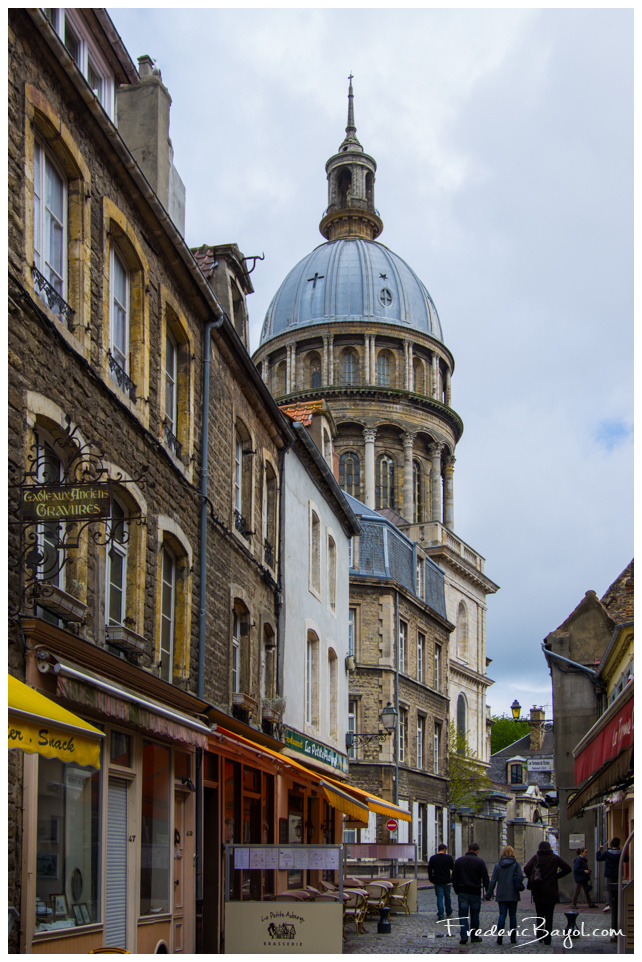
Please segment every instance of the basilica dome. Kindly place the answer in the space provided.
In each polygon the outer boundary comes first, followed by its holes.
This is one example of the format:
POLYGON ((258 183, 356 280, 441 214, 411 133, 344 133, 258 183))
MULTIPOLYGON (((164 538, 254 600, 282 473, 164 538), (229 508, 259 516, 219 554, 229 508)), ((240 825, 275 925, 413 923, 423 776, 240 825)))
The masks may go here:
POLYGON ((423 333, 443 341, 441 327, 436 308, 426 288, 406 262, 382 244, 364 237, 349 236, 332 240, 319 246, 299 262, 284 280, 270 304, 261 333, 261 345, 284 332, 324 323, 364 321, 396 325, 423 333))

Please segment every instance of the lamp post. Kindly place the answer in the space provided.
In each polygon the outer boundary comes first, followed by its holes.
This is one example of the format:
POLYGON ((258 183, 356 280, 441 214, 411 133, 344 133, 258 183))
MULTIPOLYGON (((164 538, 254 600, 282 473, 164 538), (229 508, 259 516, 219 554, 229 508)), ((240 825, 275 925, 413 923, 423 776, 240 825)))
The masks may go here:
POLYGON ((518 721, 520 720, 521 705, 519 703, 517 699, 515 699, 511 706, 511 711, 513 716, 513 720, 518 721))
POLYGON ((389 701, 380 714, 380 718, 383 726, 383 731, 371 732, 346 732, 346 747, 349 749, 358 744, 368 744, 377 741, 381 744, 390 736, 394 733, 397 723, 398 713, 389 701))

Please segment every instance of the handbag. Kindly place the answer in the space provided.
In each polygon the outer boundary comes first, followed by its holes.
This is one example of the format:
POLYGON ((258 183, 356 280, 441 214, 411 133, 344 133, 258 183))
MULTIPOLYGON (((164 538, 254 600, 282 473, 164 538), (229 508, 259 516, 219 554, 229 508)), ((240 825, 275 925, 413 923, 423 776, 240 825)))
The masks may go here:
POLYGON ((536 859, 534 867, 529 877, 527 888, 532 889, 543 882, 543 878, 541 872, 539 861, 540 860, 536 859))

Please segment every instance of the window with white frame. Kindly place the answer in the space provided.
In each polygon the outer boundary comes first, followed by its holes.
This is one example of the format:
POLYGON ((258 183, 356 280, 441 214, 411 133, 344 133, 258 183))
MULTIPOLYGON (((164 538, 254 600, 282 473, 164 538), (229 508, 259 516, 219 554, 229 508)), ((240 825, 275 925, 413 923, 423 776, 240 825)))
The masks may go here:
POLYGON ((177 424, 178 418, 178 371, 177 367, 178 357, 178 346, 171 332, 167 329, 166 334, 165 369, 165 426, 175 437, 178 432, 177 424))
POLYGON ((426 638, 425 634, 421 632, 418 632, 417 641, 417 680, 423 684, 425 680, 425 660, 426 638))
POLYGON ((401 708, 399 712, 398 743, 398 754, 399 762, 405 763, 408 743, 408 709, 401 708))
POLYGON ((125 508, 118 500, 112 499, 112 541, 108 548, 106 560, 106 597, 105 614, 107 627, 123 625, 126 613, 127 562, 128 556, 128 528, 125 508))
POLYGON ((356 621, 356 608, 349 608, 348 629, 348 655, 355 656, 355 643, 356 621))
POLYGON ((328 654, 328 731, 332 739, 336 740, 338 736, 338 661, 336 653, 333 649, 329 649, 328 654))
POLYGON ((234 437, 234 462, 233 469, 234 489, 233 493, 234 515, 234 527, 244 538, 249 539, 252 510, 252 450, 251 437, 245 425, 241 420, 237 418, 234 437))
POLYGON ((307 639, 306 652, 305 689, 306 713, 306 721, 308 725, 314 726, 318 726, 318 651, 319 645, 318 638, 313 631, 308 631, 307 639))
MULTIPOLYGON (((66 301, 67 297, 66 275, 68 238, 67 193, 67 181, 60 169, 42 143, 36 138, 34 145, 34 266, 62 299, 66 301)), ((55 311, 60 309, 52 300, 51 309, 55 311)), ((45 292, 40 290, 40 296, 45 298, 45 292)))
POLYGON ((264 541, 264 561, 269 567, 274 568, 276 559, 277 525, 277 478, 274 467, 266 460, 264 472, 264 496, 263 519, 264 541))
MULTIPOLYGON (((38 525, 37 533, 39 553, 43 556, 38 567, 38 576, 40 580, 59 587, 63 587, 64 570, 61 566, 63 559, 60 547, 61 541, 61 526, 55 522, 43 522, 38 525)), ((60 483, 63 469, 61 461, 50 444, 36 436, 37 448, 37 480, 39 484, 51 485, 60 483)))
POLYGON ((386 508, 394 508, 394 462, 392 458, 386 454, 382 454, 377 458, 376 467, 376 473, 375 496, 377 509, 386 508))
POLYGON ((435 720, 434 725, 433 752, 433 770, 434 774, 439 774, 440 770, 441 739, 441 724, 435 720))
POLYGON ((398 672, 405 673, 406 657, 407 625, 407 624, 400 620, 399 627, 398 658, 398 672))
POLYGON ((161 600, 160 625, 160 678, 168 682, 173 683, 174 667, 175 609, 176 601, 176 560, 173 553, 165 546, 162 553, 161 600))
POLYGON ((232 693, 240 692, 240 673, 241 651, 241 618, 235 609, 233 612, 233 622, 231 660, 232 693))
POLYGON ((66 47, 69 53, 110 119, 114 120, 114 75, 93 40, 78 11, 73 11, 62 8, 42 8, 66 47))
MULTIPOLYGON (((354 699, 349 699, 348 706, 348 732, 354 735, 357 730, 357 701, 354 699)), ((353 740, 347 752, 349 759, 356 759, 356 746, 353 740)))
POLYGON ((417 596, 423 599, 424 597, 424 562, 422 558, 417 558, 416 565, 416 592, 417 596))
POLYGON ((421 715, 418 715, 417 722, 417 769, 422 770, 424 766, 424 754, 425 732, 425 717, 421 715))
POLYGON ((441 691, 442 675, 442 646, 438 644, 435 644, 434 655, 434 690, 441 691))
MULTIPOLYGON (((110 251, 110 352, 113 358, 123 373, 129 374, 129 338, 130 316, 130 280, 128 267, 113 244, 110 251)), ((117 380, 117 376, 113 371, 113 375, 117 380)))

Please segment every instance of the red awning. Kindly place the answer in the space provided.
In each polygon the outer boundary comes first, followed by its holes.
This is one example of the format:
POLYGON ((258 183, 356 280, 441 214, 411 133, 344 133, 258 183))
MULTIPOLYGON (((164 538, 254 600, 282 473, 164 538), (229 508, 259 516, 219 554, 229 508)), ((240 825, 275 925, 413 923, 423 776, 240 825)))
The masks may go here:
POLYGON ((632 746, 634 737, 633 726, 633 692, 631 687, 630 696, 608 723, 601 725, 599 720, 595 726, 595 733, 588 743, 576 757, 574 773, 575 783, 578 787, 587 779, 600 770, 606 763, 620 755, 624 750, 632 746))

